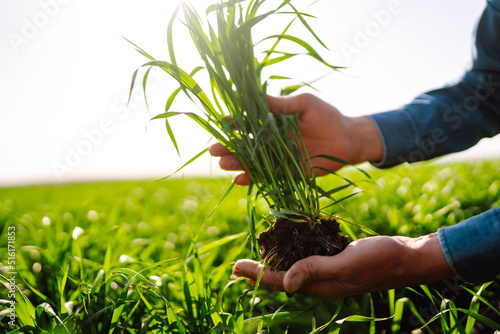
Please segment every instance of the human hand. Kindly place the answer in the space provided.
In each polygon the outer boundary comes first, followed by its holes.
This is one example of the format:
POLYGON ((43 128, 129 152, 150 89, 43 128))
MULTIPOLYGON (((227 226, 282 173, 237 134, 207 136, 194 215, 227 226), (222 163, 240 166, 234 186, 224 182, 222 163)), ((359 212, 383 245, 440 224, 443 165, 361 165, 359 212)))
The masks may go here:
MULTIPOLYGON (((279 114, 299 113, 299 129, 307 151, 310 157, 318 155, 330 155, 355 164, 360 162, 381 160, 383 153, 383 144, 375 124, 369 117, 347 117, 342 114, 333 106, 310 94, 303 94, 289 97, 274 97, 268 96, 269 107, 271 112, 279 114)), ((220 157, 219 166, 225 170, 244 170, 243 165, 229 150, 220 143, 211 145, 209 151, 212 156, 220 157)), ((323 167, 329 170, 334 171, 342 167, 341 163, 322 158, 315 158, 311 160, 313 167, 323 167)), ((251 181, 247 173, 243 172, 236 181, 238 185, 247 185, 251 181)), ((319 171, 318 175, 325 175, 325 171, 319 171)))
MULTIPOLYGON (((276 272, 266 269, 260 282, 275 290, 284 291, 289 294, 300 293, 310 294, 327 298, 340 298, 359 294, 427 283, 451 277, 454 275, 442 252, 437 233, 417 238, 378 236, 361 239, 353 242, 342 252, 334 256, 313 256, 300 260, 287 271, 276 272)), ((236 276, 249 278, 250 283, 255 284, 264 266, 257 262, 250 260, 239 260, 233 268, 233 272, 236 276)))

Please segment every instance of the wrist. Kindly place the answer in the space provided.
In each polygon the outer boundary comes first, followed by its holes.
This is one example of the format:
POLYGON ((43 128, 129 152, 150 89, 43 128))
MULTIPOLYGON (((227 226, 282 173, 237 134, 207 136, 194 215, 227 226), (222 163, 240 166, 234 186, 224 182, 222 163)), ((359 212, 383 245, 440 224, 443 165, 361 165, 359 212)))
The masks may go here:
POLYGON ((359 163, 369 161, 379 161, 383 159, 384 152, 384 148, 381 136, 376 125, 370 117, 366 116, 359 117, 348 117, 349 125, 349 134, 351 137, 351 142, 357 153, 357 155, 354 159, 353 163, 359 163))
POLYGON ((433 282, 452 277, 455 275, 447 261, 440 244, 438 235, 436 232, 428 235, 412 239, 407 242, 407 245, 409 249, 410 257, 408 264, 409 267, 407 279, 412 281, 416 284, 421 284, 433 282))

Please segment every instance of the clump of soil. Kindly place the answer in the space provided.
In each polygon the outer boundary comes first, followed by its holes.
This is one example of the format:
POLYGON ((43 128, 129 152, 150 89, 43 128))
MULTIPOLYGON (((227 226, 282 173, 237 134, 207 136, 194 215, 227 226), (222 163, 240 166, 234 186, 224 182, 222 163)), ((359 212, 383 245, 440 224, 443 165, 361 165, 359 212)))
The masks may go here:
POLYGON ((314 225, 312 221, 306 220, 299 222, 291 221, 284 218, 277 218, 272 226, 260 234, 257 238, 262 259, 268 264, 269 268, 278 271, 287 271, 293 264, 301 259, 314 255, 331 256, 338 254, 346 248, 349 242, 346 236, 342 234, 338 222, 334 219, 329 220, 323 219, 314 225))

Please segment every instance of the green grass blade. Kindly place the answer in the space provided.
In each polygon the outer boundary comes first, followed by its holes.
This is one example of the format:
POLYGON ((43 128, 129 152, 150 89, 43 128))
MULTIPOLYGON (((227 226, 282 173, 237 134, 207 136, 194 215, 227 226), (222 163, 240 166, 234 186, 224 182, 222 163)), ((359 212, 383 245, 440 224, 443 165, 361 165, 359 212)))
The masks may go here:
POLYGON ((344 165, 348 165, 354 167, 359 171, 365 175, 368 179, 371 179, 371 177, 367 172, 351 163, 345 160, 333 156, 321 154, 319 155, 318 155, 311 157, 311 159, 318 158, 322 158, 336 162, 340 163, 344 165))
MULTIPOLYGON (((175 135, 171 126, 168 119, 165 119, 165 126, 169 137, 175 149, 178 156, 181 157, 179 148, 175 135)), ((178 94, 182 89, 180 86, 179 88, 174 91, 169 97, 166 104, 165 108, 165 112, 169 112, 172 105, 174 101, 178 94)), ((190 76, 193 76, 198 72, 204 68, 200 66, 197 66, 190 74, 190 76)))
POLYGON ((174 65, 164 61, 152 61, 142 65, 141 67, 156 66, 161 68, 179 82, 179 84, 195 95, 209 114, 216 117, 216 120, 218 115, 215 110, 211 102, 197 83, 190 75, 178 67, 174 65))
POLYGON ((141 48, 129 40, 127 38, 123 37, 126 41, 133 45, 140 54, 150 59, 150 60, 154 60, 154 58, 141 48))
MULTIPOLYGON (((391 328, 391 332, 394 334, 400 333, 401 323, 405 305, 409 308, 411 312, 421 324, 425 324, 425 321, 418 311, 411 299, 405 297, 397 300, 395 303, 394 311, 390 313, 394 315, 391 328)), ((430 333, 434 333, 430 328, 429 331, 430 333)))
POLYGON ((461 312, 469 316, 474 318, 478 321, 494 330, 499 331, 500 331, 500 324, 476 312, 465 309, 460 308, 456 308, 456 310, 461 312))
POLYGON ((350 183, 350 184, 343 185, 338 187, 336 187, 328 191, 323 190, 323 189, 318 187, 319 191, 321 194, 323 196, 331 199, 334 200, 331 196, 332 195, 343 190, 355 185, 354 183, 350 183))
POLYGON ((57 281, 59 296, 59 300, 60 304, 61 314, 66 314, 69 312, 66 308, 65 301, 66 303, 65 295, 64 293, 67 281, 68 276, 67 272, 69 268, 69 264, 64 268, 60 268, 63 273, 62 279, 61 277, 57 277, 57 281))
POLYGON ((356 192, 349 195, 343 197, 324 207, 321 209, 323 210, 329 207, 333 206, 342 202, 348 199, 361 193, 362 192, 356 192))
POLYGON ((150 108, 149 110, 149 104, 147 98, 147 91, 146 89, 148 77, 151 70, 151 66, 150 68, 148 68, 144 75, 143 80, 143 85, 142 83, 143 88, 143 92, 144 98, 148 112, 151 116, 150 108))
POLYGON ((175 149, 178 156, 181 157, 179 148, 175 135, 171 126, 168 119, 165 119, 165 126, 169 137, 175 149))
POLYGON ((170 60, 172 64, 177 65, 177 64, 176 58, 174 49, 175 51, 173 40, 173 25, 177 17, 178 12, 180 7, 178 6, 177 6, 171 16, 167 29, 167 44, 170 57, 170 60))
POLYGON ((113 251, 112 250, 111 244, 109 243, 107 247, 105 255, 103 264, 103 268, 104 272, 108 272, 111 268, 111 260, 113 251))
POLYGON ((232 181, 230 185, 225 192, 216 205, 208 215, 205 219, 200 229, 200 231, 201 231, 206 223, 215 211, 223 201, 229 194, 234 187, 234 186, 239 178, 239 176, 232 181))
POLYGON ((45 302, 52 305, 55 305, 55 303, 49 299, 49 298, 34 287, 26 281, 23 275, 20 275, 21 278, 26 286, 36 295, 45 302))
POLYGON ((169 175, 165 177, 159 179, 156 181, 161 181, 166 179, 174 175, 181 170, 196 160, 208 151, 208 148, 205 148, 205 149, 201 151, 197 154, 194 156, 179 168, 176 171, 169 175))
POLYGON ((213 4, 207 7, 206 12, 207 15, 214 11, 219 10, 223 8, 228 8, 226 7, 233 6, 241 2, 248 1, 246 0, 229 0, 231 1, 222 2, 217 4, 213 4))
POLYGON ((268 209, 270 210, 271 215, 286 219, 290 218, 285 214, 280 212, 280 211, 273 208, 268 209))
POLYGON ((236 29, 232 34, 232 38, 234 38, 237 36, 246 36, 254 26, 277 11, 273 10, 264 14, 254 17, 247 21, 236 29))
POLYGON ((129 105, 131 98, 133 90, 139 69, 136 69, 138 70, 134 71, 131 81, 131 83, 129 91, 129 95, 127 101, 127 106, 129 105))
POLYGON ((304 48, 307 52, 306 54, 311 57, 315 59, 331 69, 336 70, 339 68, 330 64, 325 61, 314 48, 302 39, 295 36, 287 35, 273 35, 265 38, 260 41, 259 43, 265 40, 271 39, 275 39, 276 38, 281 40, 282 39, 288 40, 304 48))
POLYGON ((174 112, 170 111, 165 113, 160 114, 152 118, 151 120, 168 118, 179 115, 185 115, 191 118, 209 133, 222 143, 227 145, 229 144, 225 137, 223 137, 217 129, 212 126, 209 122, 198 115, 194 113, 190 112, 174 112))
POLYGON ((234 240, 236 240, 245 236, 249 236, 247 232, 244 232, 236 234, 227 236, 215 241, 203 246, 202 248, 198 249, 198 254, 200 255, 208 252, 213 249, 220 247, 234 240))
MULTIPOLYGON (((463 288, 473 295, 473 296, 479 300, 500 316, 500 310, 499 310, 496 308, 484 298, 484 297, 464 286, 463 287, 463 288)), ((489 282, 484 284, 481 286, 481 289, 484 289, 492 283, 493 282, 489 282)))
POLYGON ((302 13, 298 12, 296 8, 290 3, 289 4, 289 5, 293 10, 301 22, 306 28, 314 37, 324 48, 328 50, 328 48, 323 42, 317 35, 304 18, 303 16, 305 16, 304 13, 302 13))
POLYGON ((329 321, 323 325, 319 327, 315 330, 309 333, 312 334, 316 334, 320 332, 329 326, 337 317, 341 310, 344 303, 344 299, 340 299, 339 303, 333 315, 329 321))
MULTIPOLYGON (((478 313, 480 306, 480 296, 483 291, 491 282, 489 283, 483 284, 479 289, 477 293, 475 293, 471 290, 464 287, 467 291, 473 295, 469 308, 469 311, 473 313, 478 313)), ((465 331, 468 333, 472 332, 476 320, 473 316, 468 316, 466 322, 465 331)), ((500 312, 493 307, 489 307, 495 310, 500 316, 500 312)), ((486 300, 486 305, 490 304, 486 300)))

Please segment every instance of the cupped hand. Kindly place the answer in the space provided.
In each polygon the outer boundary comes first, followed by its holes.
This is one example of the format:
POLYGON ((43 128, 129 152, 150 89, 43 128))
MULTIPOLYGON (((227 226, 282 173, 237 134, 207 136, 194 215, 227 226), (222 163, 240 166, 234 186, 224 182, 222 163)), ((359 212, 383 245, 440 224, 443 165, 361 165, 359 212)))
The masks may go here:
MULTIPOLYGON (((310 94, 302 94, 297 96, 285 97, 274 97, 268 96, 270 111, 277 114, 299 113, 299 129, 307 151, 310 157, 321 155, 330 155, 352 163, 357 163, 365 161, 372 161, 381 159, 383 154, 383 145, 379 134, 373 121, 367 117, 347 117, 342 114, 333 106, 310 94)), ((209 151, 212 156, 220 157, 219 165, 222 169, 235 171, 244 169, 242 163, 225 147, 219 142, 210 147, 209 151)), ((311 161, 313 167, 321 167, 334 171, 342 167, 341 163, 322 158, 315 158, 311 161)), ((237 184, 246 185, 251 181, 247 173, 243 172, 237 180, 237 184)), ((327 172, 321 171, 317 175, 323 175, 327 172)))
MULTIPOLYGON (((341 253, 332 257, 322 256, 313 256, 300 260, 287 271, 278 272, 266 269, 260 282, 275 290, 284 291, 289 294, 300 293, 310 294, 326 298, 340 298, 364 293, 433 282, 453 276, 453 272, 449 266, 440 247, 437 232, 430 235, 418 238, 380 236, 361 239, 353 242, 341 253)), ((250 260, 240 260, 233 266, 233 272, 236 276, 248 278, 254 285, 265 266, 257 262, 250 260)))

